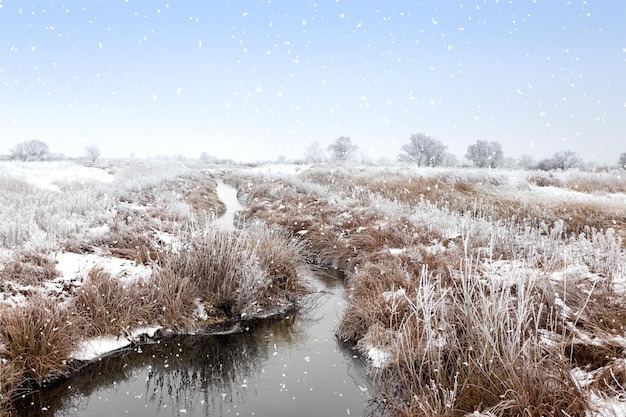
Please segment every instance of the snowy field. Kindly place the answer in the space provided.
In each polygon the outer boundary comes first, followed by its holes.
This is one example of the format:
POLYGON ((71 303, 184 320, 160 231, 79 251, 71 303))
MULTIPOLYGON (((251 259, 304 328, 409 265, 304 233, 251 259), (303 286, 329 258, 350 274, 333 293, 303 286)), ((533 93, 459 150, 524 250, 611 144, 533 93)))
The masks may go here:
POLYGON ((97 168, 70 162, 38 163, 3 162, 0 166, 0 212, 0 398, 5 407, 19 384, 36 385, 70 372, 74 364, 98 358, 167 329, 192 333, 199 326, 284 309, 304 290, 293 275, 302 259, 344 270, 350 288, 348 308, 336 332, 339 338, 351 342, 370 362, 372 376, 383 411, 396 415, 449 415, 453 413, 616 416, 626 415, 626 317, 623 306, 626 299, 626 180, 624 172, 543 172, 336 165, 305 166, 283 165, 228 169, 192 162, 109 161, 97 168), (239 198, 248 205, 234 220, 244 229, 231 233, 213 225, 212 217, 224 210, 214 191, 222 179, 239 190, 239 198), (27 335, 47 335, 37 339, 42 345, 26 341, 27 335), (211 282, 193 280, 195 275, 214 276, 211 282))

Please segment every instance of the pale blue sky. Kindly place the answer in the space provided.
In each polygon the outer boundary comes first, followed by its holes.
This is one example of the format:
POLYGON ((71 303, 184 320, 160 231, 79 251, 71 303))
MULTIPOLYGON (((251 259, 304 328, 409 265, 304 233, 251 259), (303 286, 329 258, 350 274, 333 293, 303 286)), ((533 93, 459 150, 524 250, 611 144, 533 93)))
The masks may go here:
POLYGON ((533 155, 536 159, 570 148, 589 161, 616 163, 618 153, 626 151, 626 3, 622 0, 587 1, 536 0, 468 1, 373 1, 323 0, 316 2, 285 1, 179 1, 175 0, 35 1, 0 0, 0 153, 6 153, 18 142, 37 138, 47 143, 53 152, 80 156, 86 144, 98 144, 106 156, 181 154, 195 157, 204 151, 212 155, 247 160, 301 157, 311 140, 326 146, 339 136, 349 136, 369 157, 395 157, 412 133, 423 132, 442 141, 461 159, 469 145, 479 139, 500 141, 506 156, 533 155))

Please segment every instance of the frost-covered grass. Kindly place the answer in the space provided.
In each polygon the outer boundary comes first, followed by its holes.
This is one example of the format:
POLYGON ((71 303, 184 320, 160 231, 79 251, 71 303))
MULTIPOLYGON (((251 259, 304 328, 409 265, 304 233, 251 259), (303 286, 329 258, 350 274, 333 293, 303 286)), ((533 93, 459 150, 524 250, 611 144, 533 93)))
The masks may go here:
POLYGON ((297 273, 304 260, 301 245, 277 228, 261 225, 243 230, 218 228, 212 219, 225 210, 216 193, 215 171, 208 171, 206 165, 139 161, 113 161, 96 168, 69 163, 7 163, 0 165, 0 286, 0 415, 9 411, 12 398, 69 373, 81 365, 80 361, 93 359, 113 349, 131 344, 158 330, 191 333, 213 324, 274 314, 294 306, 306 290, 297 273))
POLYGON ((377 394, 371 408, 381 414, 404 415, 453 416, 475 413, 483 415, 571 416, 624 415, 626 391, 623 363, 626 358, 626 258, 623 239, 626 235, 626 200, 623 172, 599 173, 567 172, 553 174, 503 171, 418 169, 406 167, 315 166, 295 174, 241 175, 238 182, 241 193, 247 196, 246 220, 259 219, 270 224, 279 224, 301 240, 314 260, 343 269, 349 282, 349 304, 337 331, 338 337, 352 342, 370 361, 377 394))
POLYGON ((136 341, 141 333, 153 334, 158 327, 187 332, 227 320, 270 314, 292 305, 305 289, 296 272, 304 259, 344 270, 349 285, 347 309, 336 332, 341 339, 351 342, 369 361, 376 392, 371 408, 381 414, 451 416, 477 412, 486 415, 612 416, 624 414, 626 375, 626 254, 626 200, 623 171, 599 173, 575 172, 554 173, 395 167, 316 166, 293 169, 230 169, 224 181, 236 185, 248 208, 235 219, 242 228, 228 231, 215 226, 210 217, 224 210, 215 193, 216 179, 205 165, 138 161, 115 161, 90 169, 68 163, 0 164, 0 398, 0 410, 8 410, 12 396, 71 371, 76 363, 136 341))

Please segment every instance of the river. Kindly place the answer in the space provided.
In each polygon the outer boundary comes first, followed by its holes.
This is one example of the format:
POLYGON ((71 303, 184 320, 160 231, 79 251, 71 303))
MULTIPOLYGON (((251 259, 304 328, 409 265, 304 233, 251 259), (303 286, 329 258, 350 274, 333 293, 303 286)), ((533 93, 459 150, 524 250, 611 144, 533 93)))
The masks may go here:
MULTIPOLYGON (((18 411, 17 416, 156 416, 323 416, 362 415, 366 409, 371 389, 362 361, 335 339, 334 332, 344 308, 344 287, 342 278, 334 270, 321 268, 311 273, 310 279, 318 291, 310 296, 302 309, 295 313, 249 325, 237 333, 216 335, 186 335, 120 352, 93 364, 68 380, 37 393, 28 400, 29 404, 18 411)), ((227 213, 232 223, 232 188, 220 186, 220 198, 228 205, 227 213)))

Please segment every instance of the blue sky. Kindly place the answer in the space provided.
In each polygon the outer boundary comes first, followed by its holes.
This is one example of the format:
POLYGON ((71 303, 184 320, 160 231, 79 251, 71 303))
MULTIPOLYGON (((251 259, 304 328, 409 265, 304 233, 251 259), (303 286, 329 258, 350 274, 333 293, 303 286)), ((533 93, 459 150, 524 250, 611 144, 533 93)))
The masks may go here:
POLYGON ((79 156, 86 145, 97 144, 106 156, 179 154, 197 157, 201 152, 241 160, 274 159, 281 155, 296 159, 313 140, 325 147, 339 136, 349 136, 369 158, 395 157, 413 133, 423 132, 442 141, 461 159, 469 145, 479 139, 500 141, 506 157, 529 154, 538 159, 558 151, 575 150, 587 161, 615 163, 620 152, 626 152, 626 2, 621 0, 599 1, 524 0, 478 1, 375 1, 323 0, 316 2, 286 1, 206 1, 176 0, 32 1, 0 0, 0 155, 22 140, 38 139, 47 143, 52 151, 79 156))

